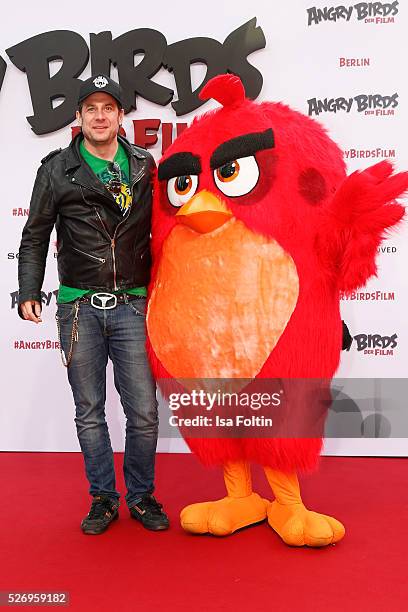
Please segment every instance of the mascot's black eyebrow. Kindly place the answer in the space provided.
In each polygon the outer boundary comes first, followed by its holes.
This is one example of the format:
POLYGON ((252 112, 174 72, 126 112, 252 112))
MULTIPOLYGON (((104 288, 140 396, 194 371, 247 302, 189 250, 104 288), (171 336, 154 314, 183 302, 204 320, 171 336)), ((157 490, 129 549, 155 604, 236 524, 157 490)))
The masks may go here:
POLYGON ((199 157, 189 152, 179 152, 181 153, 176 153, 165 160, 158 166, 158 180, 164 180, 169 179, 174 177, 201 173, 201 163, 199 157))
POLYGON ((256 132, 243 135, 232 139, 225 142, 216 148, 211 157, 210 162, 211 169, 215 169, 230 161, 244 157, 254 155, 257 151, 272 148, 274 147, 274 137, 273 130, 270 128, 262 132, 256 132))

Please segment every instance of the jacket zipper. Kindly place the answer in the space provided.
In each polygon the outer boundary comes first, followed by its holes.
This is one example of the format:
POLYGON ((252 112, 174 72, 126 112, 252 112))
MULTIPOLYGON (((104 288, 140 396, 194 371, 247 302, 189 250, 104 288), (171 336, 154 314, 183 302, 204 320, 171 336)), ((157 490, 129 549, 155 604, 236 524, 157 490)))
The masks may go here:
POLYGON ((113 238, 109 233, 106 228, 105 224, 102 219, 97 209, 95 207, 95 211, 110 241, 112 257, 113 267, 114 290, 117 290, 116 273, 116 268, 115 247, 115 243, 116 233, 119 225, 125 221, 129 213, 129 211, 125 218, 116 226, 113 238))
POLYGON ((145 167, 145 166, 141 168, 141 169, 134 179, 131 185, 131 189, 132 197, 133 199, 133 190, 134 186, 137 182, 143 175, 146 168, 145 167))
MULTIPOLYGON (((95 206, 94 209, 110 241, 111 247, 113 265, 114 285, 114 290, 117 290, 116 273, 115 243, 117 231, 121 224, 125 222, 128 217, 130 213, 130 207, 127 212, 124 218, 118 224, 115 229, 113 237, 111 237, 105 225, 95 206)), ((133 203, 133 189, 138 180, 142 177, 145 171, 146 167, 144 165, 134 178, 131 185, 132 205, 133 203)), ((101 193, 91 187, 87 186, 86 188, 90 189, 98 193, 101 193)))
POLYGON ((116 268, 115 249, 115 240, 116 230, 114 236, 111 240, 111 245, 112 255, 113 265, 114 285, 114 289, 117 290, 116 275, 116 268))
MULTIPOLYGON (((118 224, 115 229, 113 237, 111 239, 111 247, 113 264, 114 282, 114 290, 117 290, 116 273, 116 267, 115 248, 116 242, 115 242, 118 229, 119 229, 120 225, 124 223, 128 217, 130 213, 130 206, 124 218, 118 224)), ((133 190, 134 186, 137 182, 143 175, 145 168, 143 167, 136 176, 132 182, 131 187, 132 202, 131 207, 133 204, 133 190)), ((100 219, 99 212, 98 214, 100 219)))
POLYGON ((105 263, 106 261, 106 259, 95 256, 87 253, 75 247, 72 247, 73 249, 74 250, 93 259, 95 259, 101 262, 101 263, 105 263))

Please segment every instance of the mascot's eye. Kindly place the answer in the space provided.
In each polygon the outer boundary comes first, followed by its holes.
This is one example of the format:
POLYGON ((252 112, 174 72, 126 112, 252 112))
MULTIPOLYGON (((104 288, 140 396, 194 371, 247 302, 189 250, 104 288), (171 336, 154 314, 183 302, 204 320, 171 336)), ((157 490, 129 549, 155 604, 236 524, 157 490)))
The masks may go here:
POLYGON ((222 183, 228 182, 235 179, 239 175, 240 169, 239 161, 235 160, 226 164, 225 164, 216 170, 216 175, 219 181, 224 182, 222 183))
POLYGON ((191 176, 180 176, 182 177, 177 177, 177 178, 174 185, 175 190, 178 195, 187 195, 191 189, 192 185, 192 183, 191 176))
POLYGON ((170 203, 176 207, 182 207, 194 194, 198 185, 198 175, 183 175, 181 176, 175 177, 169 180, 167 184, 167 192, 170 203))
POLYGON ((214 170, 214 179, 217 186, 224 194, 230 197, 236 197, 248 194, 257 184, 259 177, 259 170, 258 165, 254 156, 249 156, 232 161, 225 164, 214 170))

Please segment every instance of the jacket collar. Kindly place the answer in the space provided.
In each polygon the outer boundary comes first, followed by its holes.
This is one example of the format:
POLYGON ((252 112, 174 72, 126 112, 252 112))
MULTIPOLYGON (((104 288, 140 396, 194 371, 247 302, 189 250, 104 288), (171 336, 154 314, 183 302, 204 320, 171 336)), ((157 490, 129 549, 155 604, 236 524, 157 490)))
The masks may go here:
MULTIPOLYGON (((66 164, 66 171, 69 172, 80 166, 84 161, 80 153, 80 143, 83 139, 83 135, 81 131, 71 142, 67 149, 66 164)), ((147 157, 143 150, 133 145, 125 138, 119 135, 118 136, 118 141, 124 148, 129 158, 133 157, 141 161, 145 160, 147 157)))
MULTIPOLYGON (((72 141, 66 151, 65 170, 67 175, 71 177, 71 181, 84 187, 88 187, 98 192, 106 197, 113 202, 113 199, 85 162, 80 153, 80 144, 83 139, 83 135, 81 131, 72 141)), ((132 144, 126 139, 118 135, 118 141, 124 148, 129 158, 130 177, 131 185, 135 181, 136 177, 143 173, 143 171, 146 167, 147 154, 141 149, 132 144)))

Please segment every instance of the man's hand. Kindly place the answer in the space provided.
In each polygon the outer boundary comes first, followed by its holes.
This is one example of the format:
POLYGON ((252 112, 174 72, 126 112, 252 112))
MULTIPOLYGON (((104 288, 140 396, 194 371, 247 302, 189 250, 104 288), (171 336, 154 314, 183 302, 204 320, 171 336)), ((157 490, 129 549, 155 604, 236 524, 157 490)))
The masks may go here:
POLYGON ((30 300, 20 304, 20 308, 24 319, 32 321, 36 323, 42 322, 41 315, 41 305, 39 301, 30 300))

